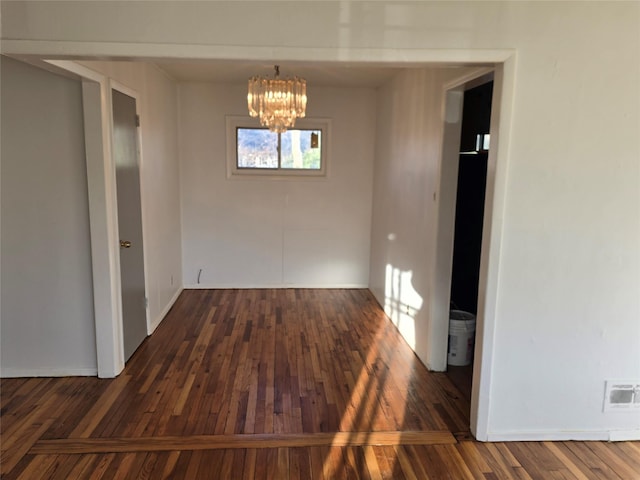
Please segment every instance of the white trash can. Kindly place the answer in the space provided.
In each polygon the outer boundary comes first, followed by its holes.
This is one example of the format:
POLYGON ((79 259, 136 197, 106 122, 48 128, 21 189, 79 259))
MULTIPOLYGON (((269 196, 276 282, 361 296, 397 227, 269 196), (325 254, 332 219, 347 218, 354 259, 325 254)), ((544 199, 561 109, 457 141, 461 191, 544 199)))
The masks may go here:
POLYGON ((448 364, 454 366, 465 366, 470 364, 472 360, 474 347, 476 322, 476 318, 474 314, 468 312, 457 310, 450 310, 449 329, 448 354, 448 364))

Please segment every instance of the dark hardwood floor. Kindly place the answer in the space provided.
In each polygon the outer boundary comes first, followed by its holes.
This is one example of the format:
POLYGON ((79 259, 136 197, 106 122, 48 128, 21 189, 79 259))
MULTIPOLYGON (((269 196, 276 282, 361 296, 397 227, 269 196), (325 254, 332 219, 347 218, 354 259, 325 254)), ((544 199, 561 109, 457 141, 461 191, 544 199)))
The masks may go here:
POLYGON ((473 364, 465 366, 457 366, 447 365, 447 369, 446 374, 449 380, 460 392, 468 402, 471 402, 472 390, 473 364))
POLYGON ((267 290, 185 290, 156 332, 143 343, 117 379, 77 378, 4 379, 1 383, 1 473, 3 479, 164 479, 332 479, 336 478, 443 479, 640 479, 640 448, 637 443, 568 442, 478 443, 469 437, 468 400, 444 374, 426 371, 367 290, 267 290))

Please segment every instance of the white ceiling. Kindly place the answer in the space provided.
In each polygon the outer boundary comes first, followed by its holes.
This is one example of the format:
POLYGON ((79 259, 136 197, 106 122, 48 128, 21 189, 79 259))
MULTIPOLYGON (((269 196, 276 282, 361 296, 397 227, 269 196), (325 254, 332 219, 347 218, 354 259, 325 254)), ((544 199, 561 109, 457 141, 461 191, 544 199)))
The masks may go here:
MULTIPOLYGON (((309 86, 377 87, 385 83, 401 70, 421 65, 391 65, 339 62, 280 62, 280 77, 297 76, 306 79, 309 86)), ((177 81, 201 81, 221 83, 244 83, 251 77, 257 75, 273 77, 274 65, 264 62, 229 60, 173 60, 161 61, 155 60, 155 63, 177 81)))

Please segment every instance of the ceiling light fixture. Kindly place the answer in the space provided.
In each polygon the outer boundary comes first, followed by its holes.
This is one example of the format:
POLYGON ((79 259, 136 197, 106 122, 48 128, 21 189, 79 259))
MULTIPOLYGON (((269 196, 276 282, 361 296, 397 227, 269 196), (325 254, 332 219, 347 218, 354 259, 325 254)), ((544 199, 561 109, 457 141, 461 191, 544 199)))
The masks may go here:
POLYGON ((306 81, 298 77, 282 79, 279 76, 279 65, 274 65, 275 73, 274 78, 255 76, 249 79, 247 99, 250 117, 259 117, 261 125, 269 128, 271 132, 281 133, 294 126, 296 119, 305 117, 307 99, 306 92, 306 81))

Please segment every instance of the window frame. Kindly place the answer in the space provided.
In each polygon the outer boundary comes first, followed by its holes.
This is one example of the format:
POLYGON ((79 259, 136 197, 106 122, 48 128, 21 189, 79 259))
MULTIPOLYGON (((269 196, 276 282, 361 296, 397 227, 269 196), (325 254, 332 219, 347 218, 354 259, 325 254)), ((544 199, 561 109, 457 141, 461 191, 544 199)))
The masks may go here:
POLYGON ((279 153, 278 168, 260 168, 238 167, 237 150, 237 129, 261 129, 257 119, 246 116, 226 116, 226 146, 227 178, 256 177, 287 178, 318 178, 327 177, 328 171, 329 145, 331 134, 331 120, 327 118, 309 118, 297 119, 293 130, 317 130, 321 131, 320 169, 304 169, 284 168, 280 167, 280 151, 279 153))

